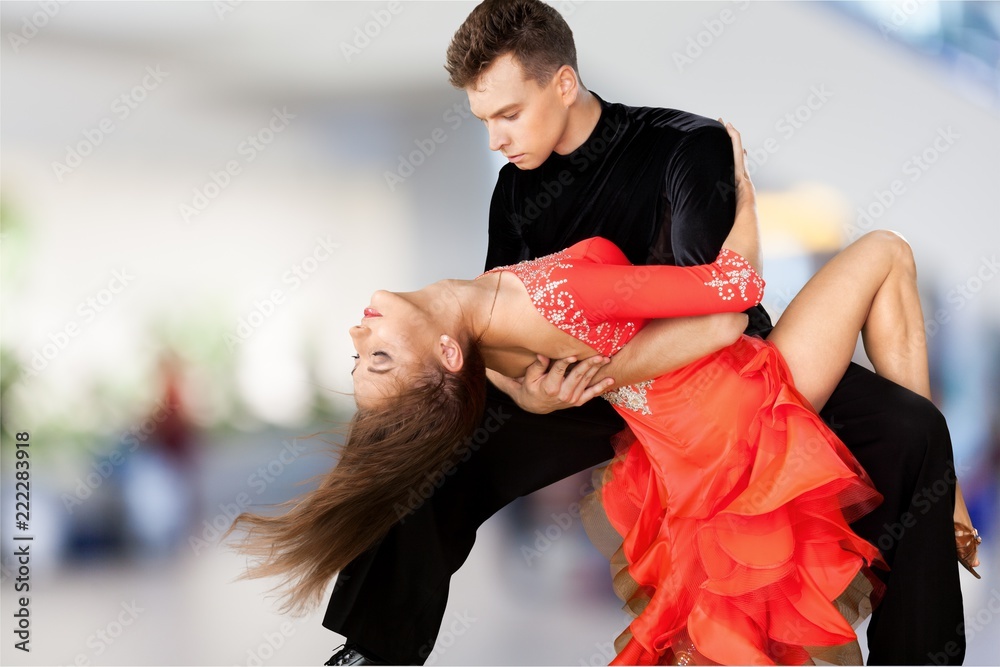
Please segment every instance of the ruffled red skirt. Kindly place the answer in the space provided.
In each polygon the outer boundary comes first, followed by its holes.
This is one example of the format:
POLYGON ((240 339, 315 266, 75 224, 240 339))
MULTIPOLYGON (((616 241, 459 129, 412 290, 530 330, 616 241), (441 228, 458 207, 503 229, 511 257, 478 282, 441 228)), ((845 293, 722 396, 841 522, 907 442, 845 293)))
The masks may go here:
POLYGON ((790 373, 777 348, 763 340, 744 336, 731 346, 679 370, 609 397, 630 426, 615 443, 620 455, 597 473, 598 486, 585 519, 592 539, 611 557, 616 590, 636 617, 615 644, 618 654, 612 664, 809 664, 814 658, 836 663, 861 663, 854 628, 870 611, 882 588, 868 566, 883 565, 878 549, 856 535, 847 525, 879 504, 882 499, 859 464, 793 386, 790 373))

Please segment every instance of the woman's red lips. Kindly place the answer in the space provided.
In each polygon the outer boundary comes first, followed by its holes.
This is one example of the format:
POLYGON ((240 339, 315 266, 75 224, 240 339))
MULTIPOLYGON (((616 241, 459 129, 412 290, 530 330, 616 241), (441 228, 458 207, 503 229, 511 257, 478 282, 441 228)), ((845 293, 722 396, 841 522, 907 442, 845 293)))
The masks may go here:
POLYGON ((375 310, 370 307, 366 307, 364 310, 364 317, 382 317, 381 313, 375 310))

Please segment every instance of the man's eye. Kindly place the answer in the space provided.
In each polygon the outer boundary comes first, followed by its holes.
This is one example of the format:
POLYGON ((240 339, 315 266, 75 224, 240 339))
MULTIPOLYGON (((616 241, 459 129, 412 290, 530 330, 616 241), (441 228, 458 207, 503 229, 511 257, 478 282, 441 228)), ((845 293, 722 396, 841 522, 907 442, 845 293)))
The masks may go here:
POLYGON ((519 113, 515 113, 504 117, 506 120, 511 121, 516 120, 516 119, 519 115, 519 113))

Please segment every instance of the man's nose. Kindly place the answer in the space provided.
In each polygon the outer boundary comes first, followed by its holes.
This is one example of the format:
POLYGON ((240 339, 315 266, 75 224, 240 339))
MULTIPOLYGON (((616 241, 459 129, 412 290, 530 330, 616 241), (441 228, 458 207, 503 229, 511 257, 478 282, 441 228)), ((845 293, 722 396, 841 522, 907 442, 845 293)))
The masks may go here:
POLYGON ((489 136, 489 149, 493 151, 497 151, 501 149, 509 143, 507 136, 496 125, 492 125, 488 128, 489 136))

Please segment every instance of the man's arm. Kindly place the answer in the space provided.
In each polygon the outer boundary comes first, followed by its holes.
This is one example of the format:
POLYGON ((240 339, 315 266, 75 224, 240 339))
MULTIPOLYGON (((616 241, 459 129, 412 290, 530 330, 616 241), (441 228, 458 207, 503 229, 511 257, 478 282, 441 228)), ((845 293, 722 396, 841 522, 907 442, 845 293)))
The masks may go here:
POLYGON ((720 124, 704 127, 692 132, 679 143, 667 167, 664 183, 664 191, 670 207, 670 240, 672 253, 678 266, 692 266, 710 263, 715 259, 733 225, 736 211, 736 189, 734 185, 734 150, 732 140, 724 127, 720 124))

